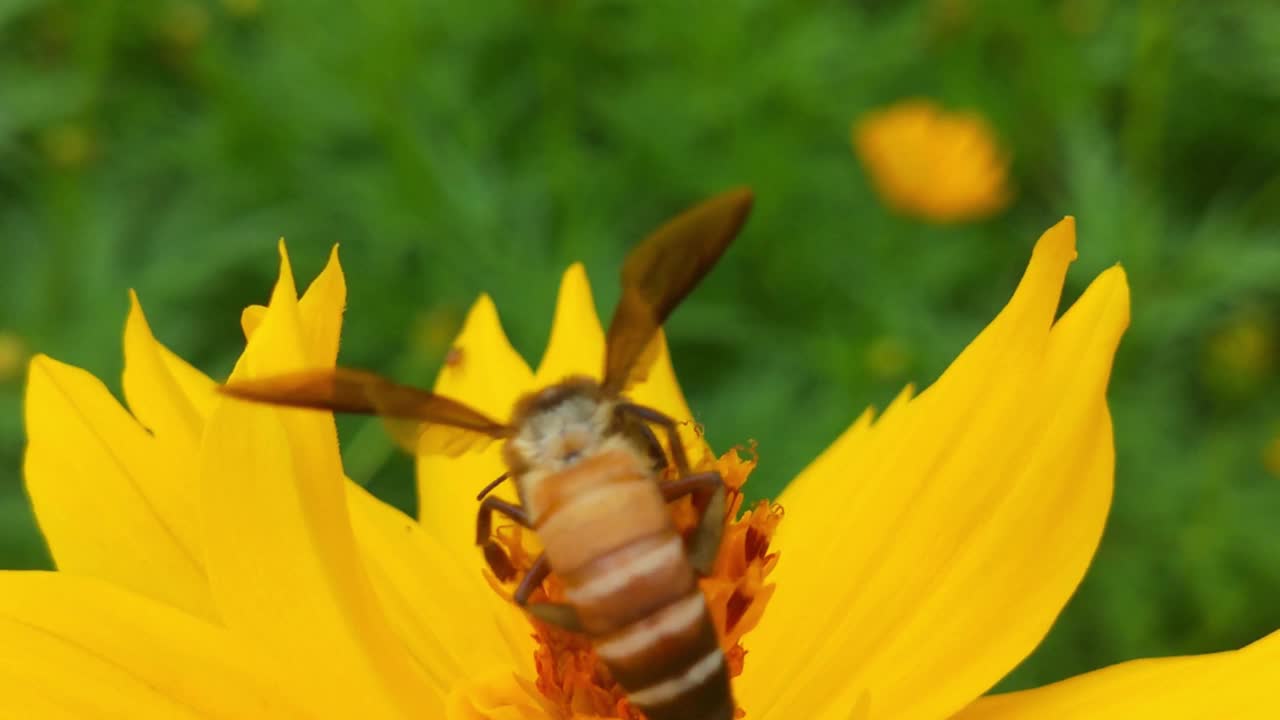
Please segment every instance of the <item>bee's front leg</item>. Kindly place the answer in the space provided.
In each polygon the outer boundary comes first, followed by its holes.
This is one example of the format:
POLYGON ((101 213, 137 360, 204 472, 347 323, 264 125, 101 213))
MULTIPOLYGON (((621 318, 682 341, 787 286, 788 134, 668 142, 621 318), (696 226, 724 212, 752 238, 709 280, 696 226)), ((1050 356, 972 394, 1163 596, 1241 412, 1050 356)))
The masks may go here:
POLYGON ((559 603, 528 603, 529 597, 550 574, 551 568, 545 553, 539 555, 516 589, 513 598, 518 605, 540 620, 573 632, 581 632, 582 628, 577 612, 571 605, 559 603))
POLYGON ((726 493, 722 477, 716 470, 689 475, 661 484, 664 499, 669 502, 693 494, 698 505, 705 502, 705 508, 695 531, 690 548, 690 563, 699 574, 705 576, 710 574, 717 556, 722 536, 726 498, 726 493))
POLYGON ((491 538, 494 512, 507 516, 523 527, 530 528, 530 521, 524 508, 495 496, 489 495, 482 500, 478 511, 476 527, 476 544, 482 547, 485 559, 493 573, 501 580, 506 581, 514 577, 515 571, 506 553, 498 543, 491 538))
POLYGON ((521 526, 526 528, 530 527, 530 521, 524 508, 517 504, 506 501, 496 496, 486 496, 481 502, 477 516, 476 535, 476 545, 485 545, 490 539, 492 528, 492 515, 496 512, 506 516, 521 526))

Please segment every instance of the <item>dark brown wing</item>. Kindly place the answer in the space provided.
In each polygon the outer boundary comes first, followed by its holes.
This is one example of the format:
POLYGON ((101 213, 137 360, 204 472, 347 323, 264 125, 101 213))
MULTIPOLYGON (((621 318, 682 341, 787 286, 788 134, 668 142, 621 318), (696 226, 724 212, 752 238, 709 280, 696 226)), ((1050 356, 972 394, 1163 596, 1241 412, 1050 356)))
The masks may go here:
POLYGON ((607 393, 620 393, 632 382, 643 377, 656 355, 651 344, 659 329, 673 310, 709 271, 740 230, 752 206, 753 194, 749 189, 741 188, 723 193, 688 210, 668 222, 648 237, 628 255, 622 270, 622 294, 608 331, 603 387, 607 393))
POLYGON ((394 439, 411 452, 434 452, 455 455, 510 434, 512 429, 459 402, 421 389, 399 384, 371 372, 344 368, 299 371, 265 378, 233 381, 221 386, 220 391, 233 397, 276 405, 380 416, 389 421, 389 429, 394 439))

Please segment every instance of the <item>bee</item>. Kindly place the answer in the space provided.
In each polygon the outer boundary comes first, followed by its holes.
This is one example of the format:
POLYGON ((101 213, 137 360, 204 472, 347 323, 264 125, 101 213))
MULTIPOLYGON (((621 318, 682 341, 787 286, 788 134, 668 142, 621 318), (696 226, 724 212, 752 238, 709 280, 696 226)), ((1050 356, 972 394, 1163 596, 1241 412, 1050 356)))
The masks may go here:
POLYGON ((635 705, 651 720, 729 720, 735 715, 727 665, 696 578, 709 574, 719 546, 725 505, 725 488, 718 472, 692 472, 675 418, 627 399, 626 389, 645 376, 657 354, 659 329, 673 310, 710 270, 743 226, 754 200, 751 190, 736 189, 707 200, 670 220, 629 252, 622 269, 622 294, 608 329, 602 380, 576 375, 521 397, 504 424, 457 401, 360 370, 327 368, 228 383, 221 391, 239 398, 279 405, 382 416, 415 424, 418 449, 455 455, 500 439, 507 471, 480 492, 475 539, 498 577, 510 577, 515 571, 491 534, 495 513, 535 532, 544 549, 514 590, 513 601, 540 620, 589 637, 598 656, 635 705), (666 504, 690 494, 704 511, 687 544, 674 525, 666 504), (554 571, 564 587, 565 603, 531 602, 531 596, 554 571), (518 505, 488 493, 509 478, 517 483, 518 505), (665 433, 670 459, 657 437, 665 433), (673 479, 662 478, 673 467, 673 479))

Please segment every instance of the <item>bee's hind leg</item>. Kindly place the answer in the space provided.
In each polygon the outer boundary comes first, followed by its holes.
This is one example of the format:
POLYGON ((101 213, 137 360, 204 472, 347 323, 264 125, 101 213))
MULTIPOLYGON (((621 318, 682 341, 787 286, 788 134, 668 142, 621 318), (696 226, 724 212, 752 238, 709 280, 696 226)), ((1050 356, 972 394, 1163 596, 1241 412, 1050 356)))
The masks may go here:
POLYGON ((539 620, 572 632, 582 632, 581 623, 576 611, 571 605, 560 603, 528 603, 529 597, 542 583, 552 570, 545 554, 540 554, 534 562, 518 586, 513 596, 514 602, 539 620))
MULTIPOLYGON (((673 463, 680 476, 674 480, 662 484, 664 498, 669 502, 693 493, 699 506, 705 503, 705 509, 697 527, 690 546, 690 563, 700 576, 709 575, 716 559, 722 537, 726 498, 722 477, 715 471, 691 473, 687 453, 678 431, 679 422, 654 408, 633 403, 620 403, 616 410, 662 428, 667 432, 673 463)), ((650 446, 657 443, 652 431, 646 428, 646 433, 650 446)))
POLYGON ((669 502, 691 494, 699 504, 705 501, 705 508, 693 535, 690 546, 690 563, 701 577, 711 574, 719 548, 723 532, 726 497, 726 493, 722 477, 714 470, 684 476, 661 485, 664 498, 669 502))

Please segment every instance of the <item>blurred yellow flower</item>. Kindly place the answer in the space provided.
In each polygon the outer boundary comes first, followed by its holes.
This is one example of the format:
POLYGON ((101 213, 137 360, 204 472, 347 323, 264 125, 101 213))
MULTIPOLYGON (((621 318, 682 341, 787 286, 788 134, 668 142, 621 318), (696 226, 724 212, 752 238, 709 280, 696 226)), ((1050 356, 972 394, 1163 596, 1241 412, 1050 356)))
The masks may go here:
POLYGON ((854 123, 852 131, 853 145, 883 201, 898 211, 942 223, 979 219, 996 213, 1008 205, 1012 194, 1007 186, 1008 159, 986 122, 975 114, 945 112, 929 100, 909 100, 865 115, 854 123))
POLYGON ((900 378, 911 363, 911 350, 900 338, 889 335, 882 335, 872 340, 868 345, 865 351, 865 364, 872 377, 883 380, 900 378))
POLYGON ((243 19, 255 16, 261 11, 261 0, 222 0, 222 4, 229 14, 235 17, 243 19))
MULTIPOLYGON (((456 458, 419 458, 420 511, 415 522, 344 477, 333 419, 327 414, 260 406, 219 397, 212 381, 156 342, 135 298, 125 328, 124 409, 94 376, 44 356, 32 359, 27 397, 26 487, 60 572, 0 572, 0 716, 30 718, 341 718, 559 720, 625 716, 588 650, 535 627, 487 582, 472 538, 476 490, 501 471, 497 448, 456 458)), ((1063 316, 1056 315, 1067 266, 1075 256, 1074 224, 1069 218, 1043 235, 1012 301, 926 392, 904 391, 876 421, 868 410, 786 488, 786 516, 763 504, 732 526, 715 576, 704 587, 736 665, 735 696, 748 719, 1115 718, 1272 718, 1279 711, 1280 635, 1228 654, 1131 662, 1034 691, 979 698, 1039 643, 1083 575, 1101 534, 1112 491, 1114 453, 1105 393, 1114 351, 1128 322, 1128 288, 1120 268, 1104 271, 1063 316)), ((463 354, 442 370, 436 389, 501 417, 518 394, 572 372, 598 373, 605 341, 584 272, 576 265, 564 275, 548 348, 536 373, 512 350, 487 296, 475 303, 454 346, 463 354)), ((268 307, 253 307, 242 316, 249 343, 232 376, 244 378, 335 363, 345 283, 335 257, 299 300, 284 254, 280 276, 268 307)), ((680 418, 690 417, 665 351, 635 398, 680 418)), ((734 485, 751 469, 732 453, 717 461, 734 485)))
POLYGON ((1228 397, 1252 397, 1272 376, 1276 352, 1275 343, 1270 327, 1270 319, 1265 312, 1254 308, 1245 308, 1234 313, 1225 324, 1211 335, 1206 344, 1203 371, 1206 383, 1220 395, 1228 397))
POLYGON ((55 125, 45 129, 40 136, 40 142, 45 156, 49 163, 60 170, 72 170, 81 168, 93 159, 96 149, 92 133, 85 126, 72 122, 68 122, 55 125))
POLYGON ((172 50, 180 54, 186 54, 197 48, 207 36, 211 23, 209 10, 203 3, 186 0, 177 0, 169 8, 160 28, 163 39, 172 50))
POLYGON ((1263 452, 1263 457, 1264 465, 1275 477, 1280 477, 1280 431, 1278 431, 1266 446, 1263 452))
POLYGON ((28 355, 27 345, 21 337, 15 334, 0 330, 0 384, 18 377, 26 362, 28 355))

